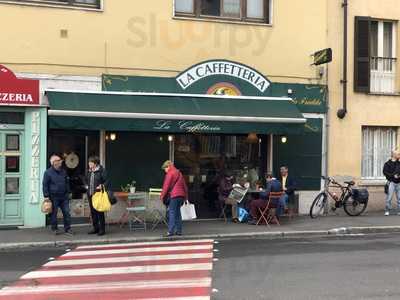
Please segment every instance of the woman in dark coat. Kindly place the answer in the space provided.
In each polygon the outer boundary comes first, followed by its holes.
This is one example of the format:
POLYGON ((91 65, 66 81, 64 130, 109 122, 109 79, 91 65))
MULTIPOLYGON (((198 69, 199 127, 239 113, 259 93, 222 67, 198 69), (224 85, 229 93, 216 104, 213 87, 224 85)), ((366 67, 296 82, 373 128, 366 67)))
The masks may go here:
POLYGON ((89 170, 87 177, 88 190, 87 191, 93 226, 93 230, 87 233, 90 234, 96 234, 100 236, 105 235, 105 217, 104 212, 99 212, 94 209, 92 203, 92 197, 96 191, 101 191, 102 184, 108 192, 108 184, 107 175, 105 169, 100 165, 100 161, 97 156, 93 156, 88 159, 89 170))

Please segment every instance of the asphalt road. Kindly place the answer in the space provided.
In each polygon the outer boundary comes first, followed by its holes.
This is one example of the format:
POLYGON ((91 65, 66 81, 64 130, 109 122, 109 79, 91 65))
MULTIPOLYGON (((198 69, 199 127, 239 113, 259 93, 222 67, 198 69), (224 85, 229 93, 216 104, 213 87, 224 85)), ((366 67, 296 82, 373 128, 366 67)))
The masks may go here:
POLYGON ((400 299, 400 286, 399 282, 400 272, 400 236, 386 237, 326 240, 286 240, 282 241, 254 240, 241 240, 223 241, 216 247, 219 251, 216 256, 220 259, 214 264, 213 287, 219 291, 214 294, 214 299, 271 299, 275 300, 284 299, 306 300, 319 299, 400 299))
MULTIPOLYGON (((219 259, 214 262, 212 287, 217 290, 213 294, 213 299, 247 299, 251 300, 264 299, 293 299, 297 300, 330 299, 400 299, 400 286, 399 282, 400 272, 400 236, 360 237, 330 239, 288 240, 242 239, 228 241, 224 240, 215 245, 215 257, 219 259)), ((4 286, 17 279, 23 274, 35 269, 47 261, 49 257, 54 257, 64 253, 66 249, 42 249, 36 249, 0 252, 0 286, 4 286)))
POLYGON ((19 277, 28 272, 36 269, 48 261, 48 259, 52 257, 56 257, 64 253, 66 248, 31 248, 33 249, 0 251, 0 288, 11 283, 19 278, 19 277))

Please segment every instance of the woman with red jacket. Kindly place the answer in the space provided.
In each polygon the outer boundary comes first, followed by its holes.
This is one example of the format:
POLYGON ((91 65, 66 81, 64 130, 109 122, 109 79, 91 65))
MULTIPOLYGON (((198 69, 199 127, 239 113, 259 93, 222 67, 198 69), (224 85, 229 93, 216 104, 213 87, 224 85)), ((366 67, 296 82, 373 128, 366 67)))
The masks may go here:
POLYGON ((182 219, 180 209, 184 202, 188 197, 187 186, 185 182, 184 178, 181 172, 175 167, 171 161, 168 160, 163 163, 162 168, 166 174, 164 180, 162 191, 160 198, 163 203, 168 206, 168 231, 167 236, 182 235, 182 219))

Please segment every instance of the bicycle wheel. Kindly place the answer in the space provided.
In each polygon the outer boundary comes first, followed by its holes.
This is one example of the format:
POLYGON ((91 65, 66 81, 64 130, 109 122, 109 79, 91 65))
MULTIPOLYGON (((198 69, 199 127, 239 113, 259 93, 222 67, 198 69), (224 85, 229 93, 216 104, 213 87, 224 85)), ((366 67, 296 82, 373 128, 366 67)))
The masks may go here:
POLYGON ((326 193, 322 192, 317 195, 312 204, 310 209, 310 213, 309 213, 311 218, 316 218, 321 215, 321 214, 324 210, 325 205, 327 198, 327 197, 326 193))
POLYGON ((348 194, 343 201, 344 211, 350 216, 358 216, 364 212, 367 206, 368 201, 362 202, 359 201, 352 198, 350 194, 348 194))

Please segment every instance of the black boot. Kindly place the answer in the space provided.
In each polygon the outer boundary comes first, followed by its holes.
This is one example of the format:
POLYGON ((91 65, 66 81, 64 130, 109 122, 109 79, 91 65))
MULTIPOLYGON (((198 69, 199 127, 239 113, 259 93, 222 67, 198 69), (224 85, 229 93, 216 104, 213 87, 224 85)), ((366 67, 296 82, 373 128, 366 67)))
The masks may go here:
POLYGON ((87 233, 89 234, 98 234, 99 230, 97 229, 92 229, 92 230, 87 233))

